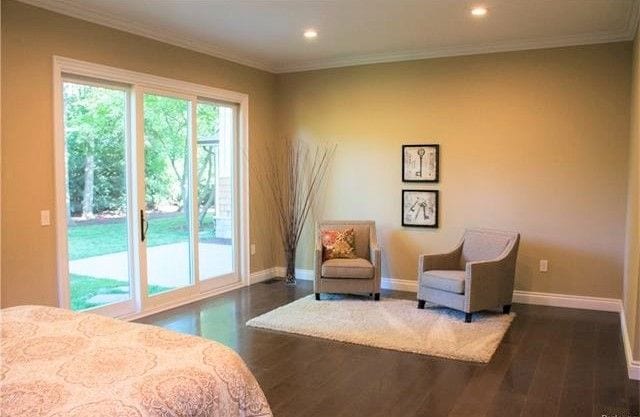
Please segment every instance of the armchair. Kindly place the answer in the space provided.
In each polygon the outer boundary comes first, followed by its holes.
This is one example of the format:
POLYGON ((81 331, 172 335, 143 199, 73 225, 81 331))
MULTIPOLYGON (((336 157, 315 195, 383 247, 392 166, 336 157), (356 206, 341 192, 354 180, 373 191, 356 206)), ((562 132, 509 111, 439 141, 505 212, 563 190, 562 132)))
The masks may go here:
POLYGON ((316 230, 315 269, 314 289, 316 300, 320 300, 320 293, 369 293, 377 302, 380 298, 381 268, 381 251, 377 243, 375 221, 325 221, 317 224, 316 230), (355 234, 355 251, 358 258, 350 259, 331 259, 323 262, 322 230, 344 230, 353 227, 355 234))
POLYGON ((426 301, 465 312, 465 322, 471 322, 473 312, 502 306, 505 314, 510 312, 514 285, 516 261, 519 242, 519 233, 480 229, 468 229, 458 246, 450 253, 431 255, 422 255, 419 259, 418 282, 418 308, 424 309, 426 301))

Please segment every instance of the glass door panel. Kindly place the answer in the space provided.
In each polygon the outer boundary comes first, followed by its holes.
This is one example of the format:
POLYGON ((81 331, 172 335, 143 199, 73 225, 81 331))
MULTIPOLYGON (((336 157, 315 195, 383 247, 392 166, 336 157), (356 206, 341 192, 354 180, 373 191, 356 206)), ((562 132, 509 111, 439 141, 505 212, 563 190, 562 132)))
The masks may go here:
POLYGON ((67 217, 68 264, 69 276, 69 298, 71 310, 83 310, 126 302, 132 299, 132 288, 130 274, 127 173, 127 94, 125 90, 72 81, 63 81, 63 96, 67 217))
POLYGON ((145 93, 143 102, 144 114, 144 130, 145 200, 143 229, 146 248, 147 291, 149 296, 188 286, 193 284, 191 269, 193 255, 191 247, 191 208, 190 141, 190 101, 178 98, 145 93))
POLYGON ((198 220, 198 268, 201 281, 232 274, 237 270, 235 251, 235 197, 234 154, 236 129, 235 108, 209 102, 198 102, 197 107, 197 134, 198 220))

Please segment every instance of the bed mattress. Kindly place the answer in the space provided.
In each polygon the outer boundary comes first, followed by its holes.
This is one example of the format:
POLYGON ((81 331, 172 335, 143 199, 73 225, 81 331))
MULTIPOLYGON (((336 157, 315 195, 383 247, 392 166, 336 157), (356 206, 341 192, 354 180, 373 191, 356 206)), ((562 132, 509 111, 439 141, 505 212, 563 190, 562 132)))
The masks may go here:
POLYGON ((70 416, 75 417, 145 417, 272 416, 269 406, 259 385, 240 357, 233 351, 219 343, 196 337, 177 333, 153 326, 131 323, 87 313, 77 313, 62 309, 40 306, 21 306, 0 310, 1 343, 0 348, 0 414, 4 417, 70 416))

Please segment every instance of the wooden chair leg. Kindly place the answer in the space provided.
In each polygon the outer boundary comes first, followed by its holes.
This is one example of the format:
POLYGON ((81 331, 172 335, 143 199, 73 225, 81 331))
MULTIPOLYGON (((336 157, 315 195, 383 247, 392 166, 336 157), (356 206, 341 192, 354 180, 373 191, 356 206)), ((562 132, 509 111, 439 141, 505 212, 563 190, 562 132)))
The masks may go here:
POLYGON ((503 314, 509 314, 511 310, 511 306, 510 304, 508 305, 504 305, 503 308, 503 314))
POLYGON ((418 309, 423 309, 425 308, 426 300, 418 300, 418 309))
POLYGON ((375 301, 379 301, 380 299, 380 293, 375 293, 374 295, 374 299, 375 301))
POLYGON ((466 313, 465 316, 465 322, 467 323, 471 323, 472 321, 472 313, 466 313))
POLYGON ((320 301, 320 293, 315 293, 315 297, 316 301, 320 301))

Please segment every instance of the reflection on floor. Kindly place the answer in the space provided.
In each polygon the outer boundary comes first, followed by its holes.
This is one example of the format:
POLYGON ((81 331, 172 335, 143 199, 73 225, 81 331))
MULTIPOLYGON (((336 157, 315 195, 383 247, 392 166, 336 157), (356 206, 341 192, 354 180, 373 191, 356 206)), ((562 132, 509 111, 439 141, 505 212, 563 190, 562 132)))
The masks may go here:
MULTIPOLYGON (((261 384, 276 416, 323 416, 379 417, 388 416, 564 416, 639 415, 639 383, 628 380, 618 314, 611 313, 514 304, 517 316, 490 363, 483 365, 462 362, 249 328, 244 325, 247 320, 311 293, 311 282, 300 282, 296 288, 286 287, 279 281, 270 284, 261 283, 145 318, 139 321, 218 341, 236 350, 244 359, 261 384)), ((382 296, 413 299, 416 294, 384 291, 382 296)))

